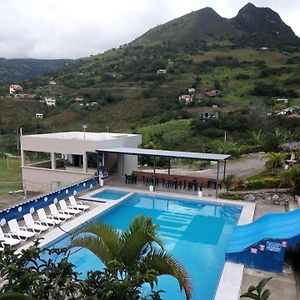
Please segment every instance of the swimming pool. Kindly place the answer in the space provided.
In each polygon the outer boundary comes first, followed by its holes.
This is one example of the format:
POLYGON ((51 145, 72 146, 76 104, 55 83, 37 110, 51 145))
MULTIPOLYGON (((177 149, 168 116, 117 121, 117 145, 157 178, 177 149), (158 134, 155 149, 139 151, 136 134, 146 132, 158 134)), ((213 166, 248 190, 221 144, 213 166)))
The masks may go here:
MULTIPOLYGON (((193 299, 209 300, 213 299, 223 267, 225 259, 225 251, 229 242, 233 227, 236 223, 241 212, 241 207, 237 206, 217 204, 216 203, 197 201, 189 201, 185 199, 174 198, 162 196, 141 194, 136 193, 107 212, 96 217, 95 220, 105 222, 118 229, 126 229, 134 217, 140 215, 144 215, 152 218, 154 223, 160 225, 159 236, 164 240, 165 246, 165 250, 171 252, 187 269, 191 276, 193 291, 193 299)), ((76 271, 81 272, 83 278, 93 265, 93 271, 103 267, 98 258, 85 249, 80 250, 71 255, 70 260, 76 267, 76 271)), ((184 294, 180 293, 177 281, 168 276, 161 276, 159 279, 159 284, 157 288, 167 292, 162 295, 163 299, 171 300, 178 300, 185 299, 184 294)), ((52 245, 59 247, 66 246, 69 242, 69 237, 67 235, 52 245)))
POLYGON ((107 189, 92 195, 90 197, 94 198, 110 200, 118 200, 128 194, 128 192, 117 190, 116 190, 107 189))

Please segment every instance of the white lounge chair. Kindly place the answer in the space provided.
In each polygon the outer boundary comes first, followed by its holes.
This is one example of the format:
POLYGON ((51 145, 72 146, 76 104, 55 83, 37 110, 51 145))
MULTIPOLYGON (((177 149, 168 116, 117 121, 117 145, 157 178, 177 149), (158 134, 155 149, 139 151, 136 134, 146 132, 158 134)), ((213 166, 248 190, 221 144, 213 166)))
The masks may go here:
POLYGON ((37 221, 34 220, 31 213, 27 213, 29 214, 25 214, 23 217, 24 220, 26 225, 26 228, 35 232, 40 233, 49 229, 49 226, 47 225, 42 225, 41 222, 37 221))
POLYGON ((35 232, 33 232, 29 231, 26 227, 20 227, 16 219, 11 219, 13 220, 8 221, 8 225, 10 230, 10 234, 13 236, 17 236, 18 238, 22 240, 26 240, 29 238, 33 237, 35 234, 35 232))
POLYGON ((65 213, 58 211, 58 210, 55 204, 50 204, 52 205, 49 205, 50 212, 53 217, 58 219, 60 220, 64 220, 64 221, 72 218, 73 216, 73 215, 65 213))
POLYGON ((4 234, 2 229, 0 226, 0 241, 2 245, 2 246, 7 245, 12 246, 16 245, 20 243, 20 239, 16 239, 11 236, 12 235, 5 233, 7 234, 4 234))
POLYGON ((44 209, 42 208, 37 210, 37 214, 40 222, 42 223, 40 224, 45 224, 49 226, 53 226, 58 225, 61 223, 61 220, 56 219, 51 215, 47 215, 44 209))
POLYGON ((59 203, 61 209, 58 211, 65 213, 70 213, 68 214, 76 215, 80 213, 81 211, 81 210, 73 208, 68 207, 65 201, 66 200, 60 200, 59 203))
POLYGON ((70 208, 79 209, 84 211, 90 208, 90 206, 88 205, 83 204, 83 203, 76 200, 74 196, 70 196, 69 198, 70 204, 69 206, 70 208))

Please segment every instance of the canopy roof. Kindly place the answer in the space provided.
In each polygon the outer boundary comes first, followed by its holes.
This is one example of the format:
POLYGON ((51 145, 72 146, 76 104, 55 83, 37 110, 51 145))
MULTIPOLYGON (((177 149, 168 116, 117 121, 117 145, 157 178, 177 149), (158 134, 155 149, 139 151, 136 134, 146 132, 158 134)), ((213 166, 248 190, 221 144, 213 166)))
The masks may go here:
POLYGON ((132 148, 122 147, 120 148, 104 148, 96 149, 96 151, 101 152, 116 153, 120 154, 139 155, 153 156, 164 157, 177 158, 194 159, 212 161, 223 161, 229 158, 230 156, 231 155, 223 154, 204 153, 192 152, 174 151, 164 150, 150 149, 136 148, 132 148))

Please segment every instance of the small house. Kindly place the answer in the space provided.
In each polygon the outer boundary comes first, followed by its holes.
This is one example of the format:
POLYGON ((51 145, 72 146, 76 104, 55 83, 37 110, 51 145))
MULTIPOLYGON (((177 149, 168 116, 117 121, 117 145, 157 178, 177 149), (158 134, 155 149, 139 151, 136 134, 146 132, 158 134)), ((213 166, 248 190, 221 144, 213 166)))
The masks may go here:
POLYGON ((19 85, 15 84, 13 84, 9 86, 9 93, 10 95, 14 94, 18 91, 22 91, 23 89, 23 87, 19 85))
POLYGON ((56 99, 55 99, 52 97, 46 97, 44 98, 44 102, 45 102, 47 106, 56 106, 56 99))
POLYGON ((43 119, 43 117, 44 117, 42 113, 36 113, 36 115, 35 115, 37 119, 43 119))
POLYGON ((161 69, 157 70, 156 74, 157 72, 157 75, 163 75, 167 74, 167 71, 164 69, 161 69))
POLYGON ((282 103, 287 104, 288 103, 288 99, 284 98, 278 98, 280 99, 276 99, 277 104, 278 103, 282 103))
POLYGON ((200 121, 213 120, 217 120, 219 119, 219 115, 218 112, 214 111, 202 111, 198 113, 198 120, 200 121))
POLYGON ((222 93, 218 90, 211 90, 204 92, 204 96, 209 97, 215 97, 221 94, 222 93))
POLYGON ((179 98, 179 103, 183 104, 187 104, 192 102, 193 100, 193 96, 191 95, 180 95, 179 98))
POLYGON ((188 91, 188 93, 193 94, 191 93, 195 93, 196 89, 194 88, 189 88, 188 91))
POLYGON ((50 85, 54 85, 55 86, 57 84, 56 81, 52 80, 50 80, 49 83, 50 85))

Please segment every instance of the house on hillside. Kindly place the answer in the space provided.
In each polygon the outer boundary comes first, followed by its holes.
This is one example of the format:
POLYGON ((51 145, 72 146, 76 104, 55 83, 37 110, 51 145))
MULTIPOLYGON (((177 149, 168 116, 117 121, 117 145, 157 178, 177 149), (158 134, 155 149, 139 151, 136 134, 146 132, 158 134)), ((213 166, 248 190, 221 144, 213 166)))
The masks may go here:
POLYGON ((219 113, 216 111, 200 111, 199 113, 198 111, 198 115, 197 119, 200 121, 213 120, 218 120, 219 118, 219 113))
POLYGON ((80 96, 78 96, 73 100, 76 102, 83 102, 84 100, 84 98, 80 96))
POLYGON ((167 74, 167 71, 164 69, 161 69, 157 70, 156 74, 157 72, 157 75, 163 75, 167 74))
POLYGON ((188 94, 186 95, 180 95, 178 99, 179 101, 179 103, 187 105, 186 104, 193 102, 193 96, 188 94))
POLYGON ((23 87, 19 85, 15 84, 13 84, 9 86, 9 94, 12 95, 19 91, 22 91, 23 89, 23 87))
POLYGON ((49 84, 55 86, 57 84, 56 81, 52 80, 51 81, 50 79, 49 84))
POLYGON ((52 97, 44 97, 44 101, 43 102, 48 106, 56 106, 56 99, 52 97))
POLYGON ((44 115, 41 113, 36 113, 35 115, 36 119, 43 119, 44 115))
POLYGON ((276 99, 277 104, 278 103, 282 103, 287 104, 288 103, 288 99, 284 98, 280 98, 276 99))
POLYGON ((23 184, 23 190, 30 191, 45 192, 87 179, 97 174, 99 167, 103 167, 110 172, 116 172, 123 178, 125 174, 129 174, 137 168, 137 156, 122 154, 101 152, 101 149, 106 149, 115 148, 122 149, 123 147, 134 148, 138 148, 142 141, 141 135, 137 134, 131 134, 100 132, 61 132, 57 133, 53 133, 29 135, 21 136, 21 160, 23 184), (26 162, 26 157, 33 152, 43 153, 43 160, 38 162, 30 163, 26 162), (117 172, 115 169, 117 165, 117 172))
POLYGON ((207 90, 209 91, 205 91, 204 94, 205 97, 215 97, 221 95, 221 91, 217 90, 207 90))

